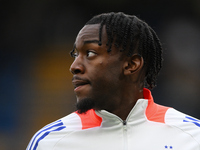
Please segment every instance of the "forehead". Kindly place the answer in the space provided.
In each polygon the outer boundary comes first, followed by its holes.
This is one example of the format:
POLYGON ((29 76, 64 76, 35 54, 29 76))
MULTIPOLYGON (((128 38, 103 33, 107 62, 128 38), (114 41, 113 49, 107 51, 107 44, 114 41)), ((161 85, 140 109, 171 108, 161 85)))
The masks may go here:
MULTIPOLYGON (((100 24, 93 24, 89 25, 85 25, 79 32, 76 38, 76 39, 75 43, 78 44, 80 42, 95 41, 99 41, 99 32, 100 24)), ((106 30, 105 32, 105 27, 103 27, 102 32, 102 43, 106 41, 107 39, 106 30)))

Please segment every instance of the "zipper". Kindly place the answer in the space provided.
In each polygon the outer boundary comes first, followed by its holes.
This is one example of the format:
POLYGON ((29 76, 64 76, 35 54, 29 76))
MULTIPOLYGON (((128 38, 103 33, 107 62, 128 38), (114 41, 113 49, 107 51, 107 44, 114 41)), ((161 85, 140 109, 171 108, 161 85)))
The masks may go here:
POLYGON ((127 132, 127 121, 125 120, 123 120, 123 132, 124 146, 124 150, 128 150, 128 145, 127 132))
MULTIPOLYGON (((123 128, 122 126, 123 138, 123 142, 124 146, 123 144, 123 150, 128 150, 128 144, 127 131, 127 121, 129 119, 130 113, 129 114, 126 119, 126 120, 122 120, 121 118, 116 115, 112 114, 114 116, 119 119, 122 123, 122 124, 123 128)), ((99 113, 101 113, 100 111, 99 113)))

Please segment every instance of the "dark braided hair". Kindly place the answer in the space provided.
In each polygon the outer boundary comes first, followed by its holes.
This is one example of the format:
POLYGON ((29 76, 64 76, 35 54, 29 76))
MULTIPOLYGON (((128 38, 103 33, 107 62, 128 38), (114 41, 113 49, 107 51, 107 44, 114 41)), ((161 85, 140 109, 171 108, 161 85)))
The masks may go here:
MULTIPOLYGON (((160 41, 154 30, 146 23, 135 16, 131 15, 128 15, 121 12, 116 13, 112 12, 110 13, 106 13, 95 16, 90 20, 86 23, 86 25, 95 24, 100 24, 99 35, 99 44, 101 47, 102 41, 102 30, 104 25, 105 25, 108 38, 107 44, 108 48, 107 52, 110 52, 112 48, 113 45, 120 49, 120 51, 125 51, 127 55, 129 57, 136 53, 142 56, 144 60, 144 68, 146 69, 145 82, 145 86, 150 89, 153 89, 156 85, 156 80, 160 70, 162 67, 162 60, 163 62, 162 53, 162 49, 160 41)), ((72 52, 73 54, 73 49, 72 52)))

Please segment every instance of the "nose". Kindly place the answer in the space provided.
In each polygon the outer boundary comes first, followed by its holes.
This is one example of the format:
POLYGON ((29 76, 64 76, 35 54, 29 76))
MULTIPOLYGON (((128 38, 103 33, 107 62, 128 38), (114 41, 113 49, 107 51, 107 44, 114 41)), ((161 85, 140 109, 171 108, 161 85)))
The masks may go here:
POLYGON ((80 57, 79 55, 76 59, 75 57, 75 59, 71 65, 70 68, 70 72, 73 74, 83 74, 85 70, 85 68, 83 64, 83 61, 80 57))

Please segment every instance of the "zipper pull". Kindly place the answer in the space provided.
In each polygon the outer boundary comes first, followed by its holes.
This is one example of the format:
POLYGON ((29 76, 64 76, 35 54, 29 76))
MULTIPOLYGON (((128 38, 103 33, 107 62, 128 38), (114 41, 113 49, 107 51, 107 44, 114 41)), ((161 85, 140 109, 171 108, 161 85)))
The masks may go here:
POLYGON ((127 130, 127 126, 125 125, 127 125, 127 121, 125 120, 123 120, 123 128, 125 132, 127 130))
POLYGON ((123 120, 123 125, 126 125, 127 124, 126 120, 123 120))

